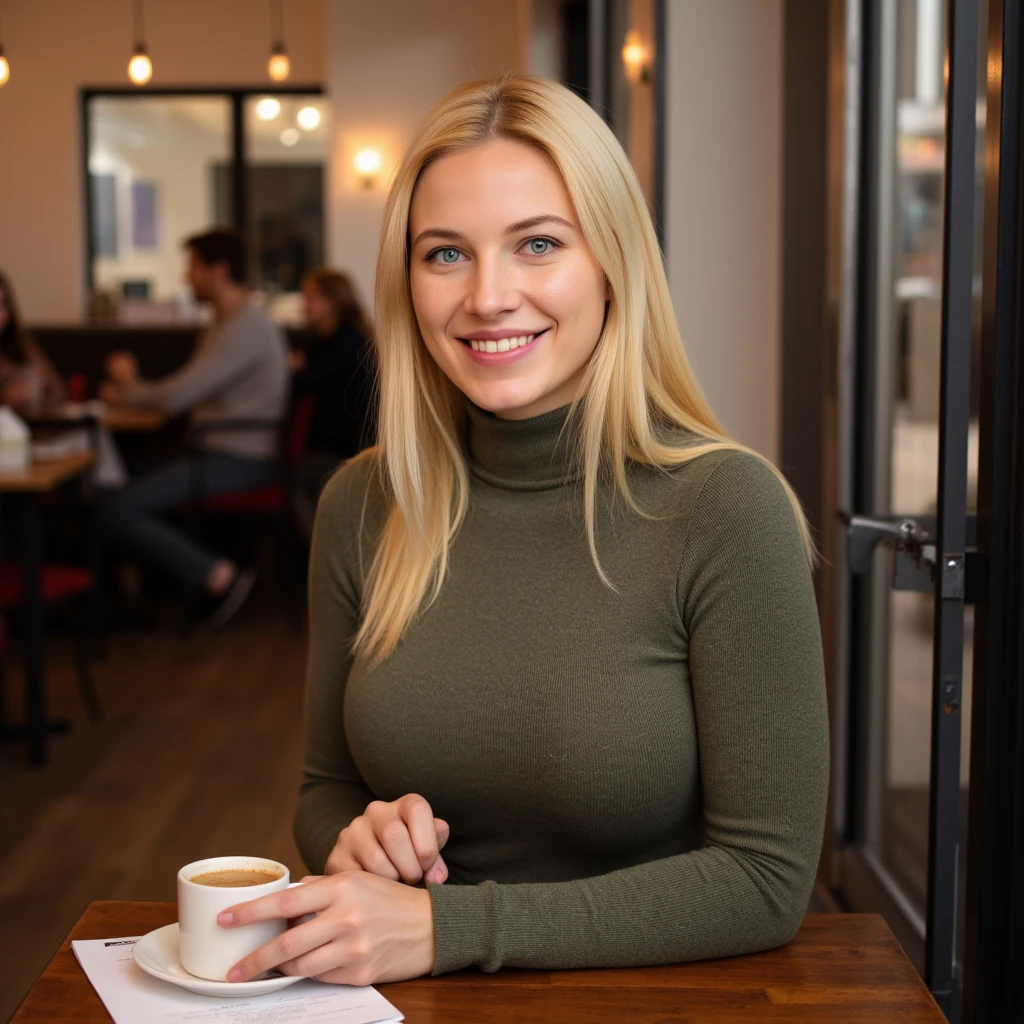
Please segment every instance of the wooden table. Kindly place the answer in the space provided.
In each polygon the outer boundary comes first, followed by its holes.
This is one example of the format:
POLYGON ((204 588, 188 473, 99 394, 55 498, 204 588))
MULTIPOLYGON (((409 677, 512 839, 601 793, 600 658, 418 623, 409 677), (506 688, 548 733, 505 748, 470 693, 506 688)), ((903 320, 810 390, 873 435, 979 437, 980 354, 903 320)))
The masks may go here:
POLYGON ((45 493, 53 490, 65 482, 83 473, 96 462, 96 454, 92 452, 82 452, 51 460, 34 461, 26 468, 22 470, 0 469, 0 493, 27 494, 36 494, 45 493))
MULTIPOLYGON (((413 1024, 525 1024, 532 1021, 598 1024, 690 1022, 704 1024, 776 1024, 782 1022, 944 1024, 945 1019, 880 916, 874 915, 808 914, 797 937, 786 948, 759 955, 675 966, 603 971, 502 971, 492 975, 470 972, 377 987, 413 1024)), ((16 1012, 10 1024, 109 1022, 109 1017, 70 950, 70 940, 135 936, 177 920, 173 903, 96 902, 89 906, 16 1012)))
POLYGON ((96 461, 95 452, 83 452, 52 460, 32 462, 26 469, 16 471, 0 470, 0 493, 11 505, 19 533, 23 576, 26 635, 25 641, 26 723, 22 726, 13 726, 2 722, 3 710, 0 706, 0 740, 28 740, 30 764, 40 765, 46 762, 46 739, 49 734, 67 731, 67 722, 46 720, 43 617, 44 611, 41 588, 42 547, 39 532, 38 497, 85 473, 96 461))
POLYGON ((97 425, 115 432, 155 432, 167 424, 167 415, 159 409, 114 407, 91 403, 65 404, 43 409, 25 416, 26 421, 31 427, 41 423, 48 427, 57 427, 66 422, 69 427, 87 421, 93 421, 97 425))

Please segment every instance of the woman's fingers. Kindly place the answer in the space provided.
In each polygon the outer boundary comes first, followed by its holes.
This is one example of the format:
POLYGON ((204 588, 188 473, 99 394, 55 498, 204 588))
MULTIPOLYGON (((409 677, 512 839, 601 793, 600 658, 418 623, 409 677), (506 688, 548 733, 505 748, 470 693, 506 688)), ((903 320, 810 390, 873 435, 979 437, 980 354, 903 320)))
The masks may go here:
POLYGON ((448 840, 450 833, 450 828, 447 822, 438 818, 434 818, 433 823, 438 850, 443 849, 448 840))
POLYGON ((290 919, 313 913, 319 913, 331 904, 331 894, 327 878, 286 889, 249 901, 237 904, 227 908, 218 915, 217 922, 222 927, 237 927, 260 921, 275 919, 290 919))
POLYGON ((396 819, 384 825, 380 832, 380 843, 391 863, 397 870, 403 882, 410 884, 417 882, 423 877, 423 869, 412 841, 408 827, 402 820, 396 819))
POLYGON ((346 870, 360 870, 396 881, 400 880, 400 873, 378 840, 372 822, 365 816, 359 816, 343 832, 332 856, 339 855, 336 861, 328 860, 330 874, 336 874, 346 870))
POLYGON ((420 873, 413 881, 418 881, 424 871, 434 863, 438 855, 439 847, 433 812, 428 802, 420 796, 413 794, 402 798, 399 802, 399 808, 401 819, 407 827, 412 846, 417 860, 420 873))
POLYGON ((446 821, 434 817, 429 803, 418 794, 408 794, 392 802, 374 801, 340 833, 325 867, 326 875, 335 875, 347 871, 359 870, 387 879, 413 884, 422 880, 432 884, 446 881, 449 872, 439 852, 448 841, 450 830, 446 821))
MULTIPOLYGON (((292 963, 330 943, 333 937, 330 925, 318 917, 304 924, 290 929, 239 961, 227 974, 228 981, 235 982, 251 980, 266 971, 288 963, 292 963)), ((322 957, 317 961, 322 971, 338 965, 337 961, 330 963, 322 957)))
POLYGON ((448 877, 448 869, 442 857, 439 855, 434 864, 429 867, 424 875, 424 881, 426 885, 444 883, 448 877))

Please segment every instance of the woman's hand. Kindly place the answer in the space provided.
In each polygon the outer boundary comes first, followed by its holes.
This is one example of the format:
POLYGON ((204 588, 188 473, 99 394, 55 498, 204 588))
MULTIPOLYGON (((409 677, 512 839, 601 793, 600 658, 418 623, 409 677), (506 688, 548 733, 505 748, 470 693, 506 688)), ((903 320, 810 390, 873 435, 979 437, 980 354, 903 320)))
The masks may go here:
POLYGON ((415 794, 408 794, 392 802, 374 801, 340 833, 326 864, 325 874, 332 875, 348 871, 363 871, 391 880, 414 884, 422 880, 428 884, 440 884, 448 878, 448 870, 440 854, 449 836, 448 823, 434 817, 429 803, 422 797, 415 794))
POLYGON ((288 975, 316 978, 324 982, 361 986, 415 978, 432 972, 435 958, 431 900, 427 891, 361 872, 347 872, 313 879, 300 885, 227 909, 217 917, 221 927, 237 927, 269 919, 296 919, 310 913, 317 916, 292 928, 243 959, 227 974, 230 982, 248 981, 273 967, 288 975))

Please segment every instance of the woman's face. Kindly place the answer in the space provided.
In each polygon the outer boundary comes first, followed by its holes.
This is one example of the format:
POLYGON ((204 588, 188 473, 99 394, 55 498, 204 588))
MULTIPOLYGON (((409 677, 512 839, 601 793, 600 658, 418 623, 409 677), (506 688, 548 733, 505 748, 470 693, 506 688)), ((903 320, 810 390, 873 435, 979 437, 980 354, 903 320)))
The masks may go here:
POLYGON ((313 281, 306 281, 302 287, 302 293, 304 304, 306 320, 308 327, 317 333, 330 333, 334 327, 334 313, 333 306, 320 291, 313 281))
POLYGON ((471 401, 503 418, 520 419, 543 414, 573 401, 602 329, 607 295, 604 274, 585 242, 564 182, 546 157, 535 148, 512 140, 496 140, 438 159, 420 176, 410 209, 410 284, 417 320, 428 350, 443 371, 471 401))

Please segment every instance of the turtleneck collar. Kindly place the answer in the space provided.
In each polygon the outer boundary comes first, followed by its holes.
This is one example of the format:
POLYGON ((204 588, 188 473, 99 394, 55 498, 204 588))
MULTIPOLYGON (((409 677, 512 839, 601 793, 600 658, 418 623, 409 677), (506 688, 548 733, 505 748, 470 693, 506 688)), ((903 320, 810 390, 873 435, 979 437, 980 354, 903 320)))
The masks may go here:
POLYGON ((559 487, 576 478, 572 456, 577 431, 573 429, 581 410, 569 421, 571 406, 567 405, 538 416, 519 420, 502 419, 467 401, 467 445, 470 469, 474 475, 494 485, 516 490, 541 490, 559 487))

